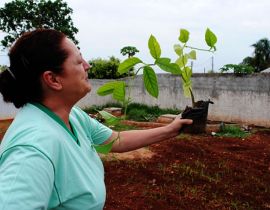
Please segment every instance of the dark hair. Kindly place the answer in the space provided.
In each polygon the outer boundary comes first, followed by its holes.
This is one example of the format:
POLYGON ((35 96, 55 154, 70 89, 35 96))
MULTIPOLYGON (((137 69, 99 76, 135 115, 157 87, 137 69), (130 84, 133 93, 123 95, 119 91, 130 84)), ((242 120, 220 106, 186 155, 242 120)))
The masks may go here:
POLYGON ((25 33, 19 38, 11 48, 9 52, 10 65, 9 69, 0 73, 0 92, 2 93, 4 101, 13 103, 18 108, 30 102, 40 102, 43 95, 42 87, 40 77, 42 73, 49 70, 59 74, 62 70, 62 65, 67 57, 67 52, 63 49, 62 44, 63 39, 66 37, 64 33, 51 29, 38 29, 33 31, 25 33))

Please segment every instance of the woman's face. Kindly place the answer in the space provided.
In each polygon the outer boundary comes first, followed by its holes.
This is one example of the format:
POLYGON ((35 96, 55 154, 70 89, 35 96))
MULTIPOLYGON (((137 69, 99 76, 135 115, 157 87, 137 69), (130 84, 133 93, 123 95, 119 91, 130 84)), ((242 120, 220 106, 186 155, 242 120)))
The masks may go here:
POLYGON ((63 71, 61 74, 61 81, 63 88, 64 96, 66 97, 76 101, 79 100, 87 94, 91 90, 91 86, 88 80, 88 75, 87 71, 88 71, 90 67, 89 63, 84 60, 80 52, 76 46, 70 39, 66 38, 63 40, 62 47, 67 51, 68 55, 68 56, 62 66, 63 67, 63 71))

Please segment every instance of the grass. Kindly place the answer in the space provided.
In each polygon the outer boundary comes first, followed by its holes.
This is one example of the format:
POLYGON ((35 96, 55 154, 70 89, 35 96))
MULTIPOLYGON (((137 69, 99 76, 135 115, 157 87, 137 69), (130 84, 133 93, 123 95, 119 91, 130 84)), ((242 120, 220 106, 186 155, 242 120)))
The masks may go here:
POLYGON ((150 106, 142 104, 136 103, 132 103, 128 106, 127 113, 127 119, 138 121, 153 121, 159 117, 160 115, 167 114, 177 114, 181 113, 181 111, 177 109, 168 109, 170 108, 163 109, 157 106, 150 106))
MULTIPOLYGON (((181 110, 175 109, 170 109, 168 108, 164 109, 160 108, 157 106, 149 106, 144 104, 134 103, 130 103, 127 109, 127 115, 126 119, 131 120, 144 122, 145 121, 153 121, 159 117, 160 115, 167 114, 177 114, 181 113, 181 110)), ((103 108, 112 107, 118 107, 123 108, 122 104, 116 103, 109 103, 104 105, 98 106, 95 105, 90 107, 84 108, 84 111, 91 114, 95 114, 99 111, 105 109, 103 108)))
POLYGON ((225 125, 223 129, 215 135, 219 136, 230 137, 242 138, 242 139, 247 137, 249 134, 249 133, 242 130, 239 126, 231 125, 225 125))
POLYGON ((111 107, 121 107, 123 106, 119 103, 108 103, 104 105, 95 105, 83 108, 84 111, 89 114, 95 114, 99 111, 103 110, 104 108, 111 107))

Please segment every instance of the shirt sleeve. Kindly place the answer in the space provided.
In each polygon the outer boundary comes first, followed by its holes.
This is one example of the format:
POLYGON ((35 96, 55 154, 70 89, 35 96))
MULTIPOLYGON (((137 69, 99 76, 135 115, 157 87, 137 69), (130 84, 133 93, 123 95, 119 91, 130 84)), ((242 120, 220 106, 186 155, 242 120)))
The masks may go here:
POLYGON ((89 116, 82 110, 78 107, 74 107, 73 109, 73 113, 76 118, 84 129, 87 134, 89 134, 93 143, 98 145, 103 143, 107 140, 109 139, 112 134, 113 130, 99 122, 95 119, 94 119, 89 116))
POLYGON ((0 210, 16 210, 21 209, 36 210, 47 209, 50 197, 52 193, 54 184, 54 171, 52 163, 49 160, 44 154, 34 147, 25 145, 16 146, 3 152, 0 158, 0 210))
POLYGON ((109 139, 112 134, 112 130, 106 126, 94 119, 90 118, 90 125, 91 137, 95 145, 96 144, 101 144, 105 142, 105 141, 109 139))

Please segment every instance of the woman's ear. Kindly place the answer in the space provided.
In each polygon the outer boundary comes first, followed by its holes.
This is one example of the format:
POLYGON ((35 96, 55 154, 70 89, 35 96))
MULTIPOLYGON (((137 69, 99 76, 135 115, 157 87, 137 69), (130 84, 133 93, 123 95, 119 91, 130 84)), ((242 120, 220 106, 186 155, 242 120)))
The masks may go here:
POLYGON ((54 73, 51 71, 45 71, 44 73, 43 71, 42 77, 41 75, 44 84, 49 88, 53 89, 54 90, 60 90, 62 89, 62 85, 61 82, 60 77, 59 77, 54 73))

